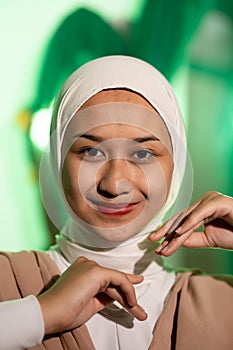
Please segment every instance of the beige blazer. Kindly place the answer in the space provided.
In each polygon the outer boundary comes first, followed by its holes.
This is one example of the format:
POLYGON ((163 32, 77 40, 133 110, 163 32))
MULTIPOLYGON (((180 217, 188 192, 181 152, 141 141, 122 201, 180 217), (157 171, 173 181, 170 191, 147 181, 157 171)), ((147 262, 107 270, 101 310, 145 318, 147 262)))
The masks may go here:
MULTIPOLYGON (((164 309, 159 319, 155 328, 150 350, 233 350, 233 278, 215 278, 191 271, 177 274, 176 282, 165 304, 164 309)), ((0 301, 16 299, 32 294, 37 295, 50 286, 59 274, 58 268, 48 255, 42 252, 32 252, 25 251, 17 253, 0 253, 0 301)), ((41 345, 32 348, 29 350, 95 350, 94 346, 87 329, 85 325, 70 332, 65 332, 61 334, 46 336, 41 345)))

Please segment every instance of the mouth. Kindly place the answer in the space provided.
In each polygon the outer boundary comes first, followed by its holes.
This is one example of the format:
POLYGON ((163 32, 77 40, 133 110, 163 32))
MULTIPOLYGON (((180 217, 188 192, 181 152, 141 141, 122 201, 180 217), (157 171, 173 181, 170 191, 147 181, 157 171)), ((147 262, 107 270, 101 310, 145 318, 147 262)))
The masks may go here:
POLYGON ((138 202, 134 203, 116 203, 96 202, 92 202, 92 204, 94 204, 95 209, 104 214, 114 216, 119 216, 128 214, 134 210, 139 203, 138 202))

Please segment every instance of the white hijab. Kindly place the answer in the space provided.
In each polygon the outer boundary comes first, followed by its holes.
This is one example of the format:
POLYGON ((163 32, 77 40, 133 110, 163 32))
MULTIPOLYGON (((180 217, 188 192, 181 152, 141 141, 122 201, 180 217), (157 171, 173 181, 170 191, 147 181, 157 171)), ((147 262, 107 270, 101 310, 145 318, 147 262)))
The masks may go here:
MULTIPOLYGON (((55 102, 51 129, 53 136, 51 144, 53 169, 59 184, 60 180, 62 163, 61 150, 65 131, 73 117, 82 105, 91 97, 101 91, 107 89, 125 88, 141 95, 157 110, 166 125, 171 138, 173 152, 174 168, 171 186, 168 198, 164 207, 160 214, 151 221, 145 229, 130 239, 117 245, 99 238, 88 232, 83 232, 78 223, 71 217, 61 230, 62 234, 58 238, 58 244, 72 246, 72 253, 67 251, 65 255, 69 255, 69 260, 73 261, 78 256, 75 252, 77 246, 81 246, 89 252, 89 247, 92 252, 93 248, 99 252, 100 248, 110 248, 113 254, 112 248, 114 248, 114 252, 118 252, 126 246, 136 255, 135 250, 146 238, 151 231, 159 227, 168 214, 171 215, 171 208, 175 211, 182 209, 189 203, 192 187, 188 185, 189 191, 182 199, 177 201, 178 195, 185 170, 187 153, 186 150, 186 135, 180 110, 173 90, 168 82, 162 74, 151 65, 139 59, 127 56, 108 56, 93 60, 85 64, 74 72, 66 81, 61 89, 55 102)), ((59 219, 54 211, 54 206, 43 194, 45 207, 52 220, 56 225, 59 219)), ((42 178, 44 172, 42 167, 42 178)))

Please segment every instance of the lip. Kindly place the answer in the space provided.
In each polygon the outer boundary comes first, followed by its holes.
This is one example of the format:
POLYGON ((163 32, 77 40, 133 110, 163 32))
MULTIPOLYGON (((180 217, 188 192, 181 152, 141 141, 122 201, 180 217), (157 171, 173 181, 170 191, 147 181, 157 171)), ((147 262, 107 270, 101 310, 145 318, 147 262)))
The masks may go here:
POLYGON ((96 209, 97 210, 102 213, 108 215, 119 216, 128 214, 133 211, 138 204, 139 203, 112 203, 101 202, 97 203, 93 203, 96 209))

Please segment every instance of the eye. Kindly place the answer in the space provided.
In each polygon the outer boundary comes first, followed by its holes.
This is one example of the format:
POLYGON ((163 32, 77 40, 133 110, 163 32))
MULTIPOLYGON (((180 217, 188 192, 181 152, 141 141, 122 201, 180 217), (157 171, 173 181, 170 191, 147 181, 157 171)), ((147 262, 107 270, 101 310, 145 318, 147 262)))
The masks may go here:
POLYGON ((101 158, 105 156, 103 152, 97 148, 95 147, 88 147, 90 148, 86 148, 84 151, 86 157, 93 158, 101 158))
POLYGON ((147 150, 140 150, 134 153, 133 154, 132 156, 138 160, 144 160, 149 158, 153 156, 153 153, 147 150))

